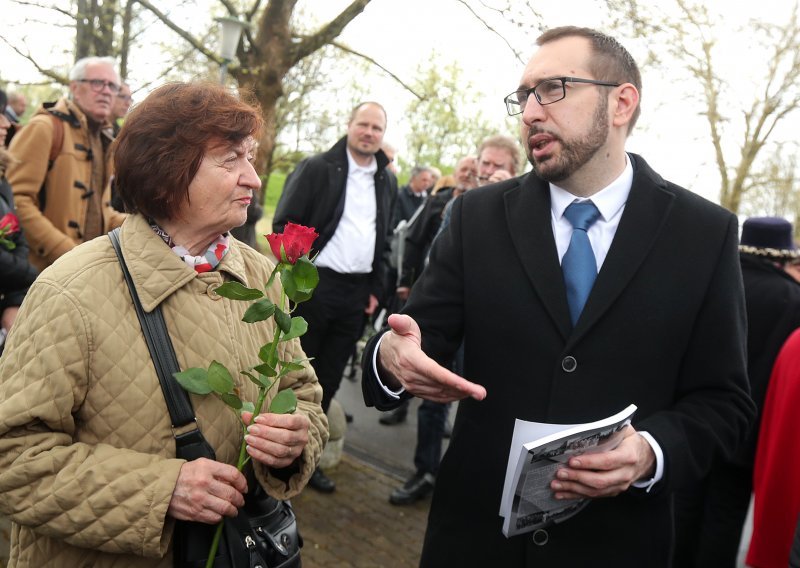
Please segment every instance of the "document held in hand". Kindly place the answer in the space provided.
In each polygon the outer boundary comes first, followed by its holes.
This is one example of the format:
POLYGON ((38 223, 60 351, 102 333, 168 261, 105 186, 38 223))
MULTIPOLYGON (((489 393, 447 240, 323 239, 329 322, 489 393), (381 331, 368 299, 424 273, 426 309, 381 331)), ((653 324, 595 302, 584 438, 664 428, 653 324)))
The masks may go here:
POLYGON ((587 499, 573 500, 556 500, 550 487, 557 471, 573 456, 610 450, 615 448, 623 439, 622 431, 630 422, 637 406, 631 404, 621 412, 596 422, 581 424, 554 424, 530 422, 516 419, 500 508, 500 515, 504 518, 503 533, 507 538, 561 522, 576 514, 589 503, 587 499))

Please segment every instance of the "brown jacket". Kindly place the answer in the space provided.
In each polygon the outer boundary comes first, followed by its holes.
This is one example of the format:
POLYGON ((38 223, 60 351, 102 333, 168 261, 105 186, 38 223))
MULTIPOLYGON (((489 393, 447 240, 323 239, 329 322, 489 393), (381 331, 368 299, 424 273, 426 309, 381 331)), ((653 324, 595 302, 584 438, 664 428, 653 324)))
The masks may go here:
MULTIPOLYGON (((0 512, 13 521, 11 565, 21 567, 170 567, 174 520, 165 514, 183 461, 175 458, 175 443, 164 398, 117 260, 108 238, 98 238, 71 251, 43 272, 31 288, 22 307, 0 363, 0 512)), ((264 288, 274 265, 261 254, 235 240, 216 271, 197 274, 165 245, 141 216, 133 215, 123 224, 121 238, 123 251, 145 311, 161 305, 181 368, 206 367, 215 359, 230 369, 244 400, 255 401, 257 388, 238 371, 259 363, 258 348, 273 337, 274 320, 250 325, 240 321, 250 302, 228 300, 213 293, 223 281, 236 280, 250 287, 264 288)), ((260 464, 255 464, 258 481, 276 498, 290 498, 304 487, 321 455, 328 436, 327 420, 320 407, 322 393, 311 365, 283 377, 279 389, 293 388, 298 398, 298 412, 309 417, 309 441, 297 463, 298 469, 285 482, 260 464)), ((238 416, 214 396, 190 396, 200 427, 220 461, 235 464, 242 436, 238 416)), ((280 359, 305 358, 297 338, 280 344, 280 359)), ((277 279, 267 292, 272 301, 280 302, 280 286, 277 279)))
POLYGON ((72 101, 62 97, 52 109, 71 116, 69 121, 63 121, 64 138, 61 152, 48 173, 48 160, 53 138, 53 125, 46 109, 42 108, 31 118, 30 122, 15 135, 9 149, 16 161, 8 170, 8 179, 12 186, 18 215, 30 247, 30 259, 32 264, 41 270, 84 240, 82 229, 85 225, 88 201, 85 195, 91 184, 93 166, 103 168, 103 220, 106 231, 120 225, 125 214, 115 212, 110 205, 110 179, 112 166, 108 149, 111 139, 105 128, 100 133, 105 156, 88 158, 86 149, 91 148, 87 120, 84 114, 72 101), (41 212, 40 191, 45 183, 45 207, 41 212))

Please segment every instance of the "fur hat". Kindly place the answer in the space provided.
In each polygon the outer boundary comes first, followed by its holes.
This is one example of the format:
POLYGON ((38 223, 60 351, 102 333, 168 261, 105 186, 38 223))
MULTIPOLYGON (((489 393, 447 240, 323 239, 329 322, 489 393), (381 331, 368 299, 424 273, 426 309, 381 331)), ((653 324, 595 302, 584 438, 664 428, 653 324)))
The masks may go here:
POLYGON ((743 253, 765 257, 775 260, 782 260, 797 259, 800 255, 793 240, 793 228, 791 223, 785 219, 778 217, 750 217, 743 224, 739 250, 743 253))

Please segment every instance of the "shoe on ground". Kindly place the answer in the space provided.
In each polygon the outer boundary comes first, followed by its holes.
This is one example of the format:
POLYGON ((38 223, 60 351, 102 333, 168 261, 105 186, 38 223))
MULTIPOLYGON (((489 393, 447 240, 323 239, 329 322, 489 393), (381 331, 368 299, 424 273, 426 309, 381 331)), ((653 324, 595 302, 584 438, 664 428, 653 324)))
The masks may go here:
POLYGON ((408 409, 406 404, 395 409, 385 413, 379 418, 379 422, 384 425, 396 425, 405 422, 406 420, 408 409))
POLYGON ((321 468, 316 468, 308 482, 309 486, 318 491, 324 493, 331 493, 335 491, 335 482, 326 475, 324 473, 321 468))
POLYGON ((390 503, 396 505, 408 505, 424 498, 432 492, 434 487, 435 479, 433 475, 429 473, 422 474, 416 473, 401 486, 392 491, 389 498, 390 503))

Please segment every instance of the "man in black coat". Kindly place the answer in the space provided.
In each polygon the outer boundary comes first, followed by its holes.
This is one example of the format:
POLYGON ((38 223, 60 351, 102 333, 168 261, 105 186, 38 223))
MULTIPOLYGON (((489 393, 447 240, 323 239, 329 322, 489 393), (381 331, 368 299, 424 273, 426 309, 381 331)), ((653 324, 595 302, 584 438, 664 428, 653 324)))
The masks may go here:
MULTIPOLYGON (((340 384, 344 369, 363 328, 364 315, 373 312, 383 291, 383 263, 393 206, 397 193, 396 178, 385 169, 389 162, 381 147, 387 121, 385 111, 379 103, 367 102, 358 105, 351 113, 346 135, 326 152, 303 160, 287 178, 273 220, 273 232, 282 232, 287 221, 315 228, 319 234, 311 251, 320 275, 320 281, 310 301, 298 305, 296 314, 304 317, 308 324, 308 332, 300 338, 304 350, 310 358, 323 390, 322 408, 326 413, 340 384)), ((308 483, 322 492, 333 492, 335 484, 319 468, 308 483)))
POLYGON ((411 171, 409 183, 398 190, 398 195, 393 214, 393 218, 391 224, 393 229, 397 226, 400 221, 404 220, 408 221, 414 214, 420 206, 424 204, 433 185, 433 172, 429 167, 421 166, 414 166, 411 171))
POLYGON ((468 192, 454 203, 450 226, 433 244, 429 265, 413 289, 404 313, 389 318, 391 330, 370 342, 365 350, 363 387, 365 402, 387 410, 413 395, 440 402, 460 400, 451 441, 437 477, 421 561, 421 566, 562 566, 669 567, 672 553, 672 492, 703 477, 717 454, 729 456, 739 447, 755 414, 746 379, 744 298, 737 256, 738 234, 736 216, 661 178, 641 157, 624 152, 625 143, 639 113, 640 76, 633 58, 617 41, 592 29, 565 27, 543 33, 518 87, 506 100, 510 114, 522 113, 521 132, 533 173, 468 192), (566 424, 587 422, 613 415, 632 403, 639 408, 617 449, 570 459, 550 482, 552 496, 564 500, 590 498, 590 504, 575 516, 530 534, 504 538, 499 508, 515 419, 566 424), (595 208, 594 224, 573 228, 570 210, 595 208), (464 379, 445 368, 464 339, 464 379), (579 252, 585 269, 561 271, 579 252), (597 276, 586 295, 585 277, 597 276))
POLYGON ((752 493, 755 452, 761 414, 769 381, 776 357, 790 334, 800 326, 800 285, 785 269, 786 263, 797 259, 799 255, 793 241, 793 227, 789 221, 775 217, 752 217, 744 222, 741 236, 740 259, 743 276, 748 323, 747 346, 750 389, 759 414, 741 450, 730 460, 717 459, 708 476, 693 488, 676 496, 676 531, 677 541, 675 565, 690 568, 736 568, 740 540, 752 493))

